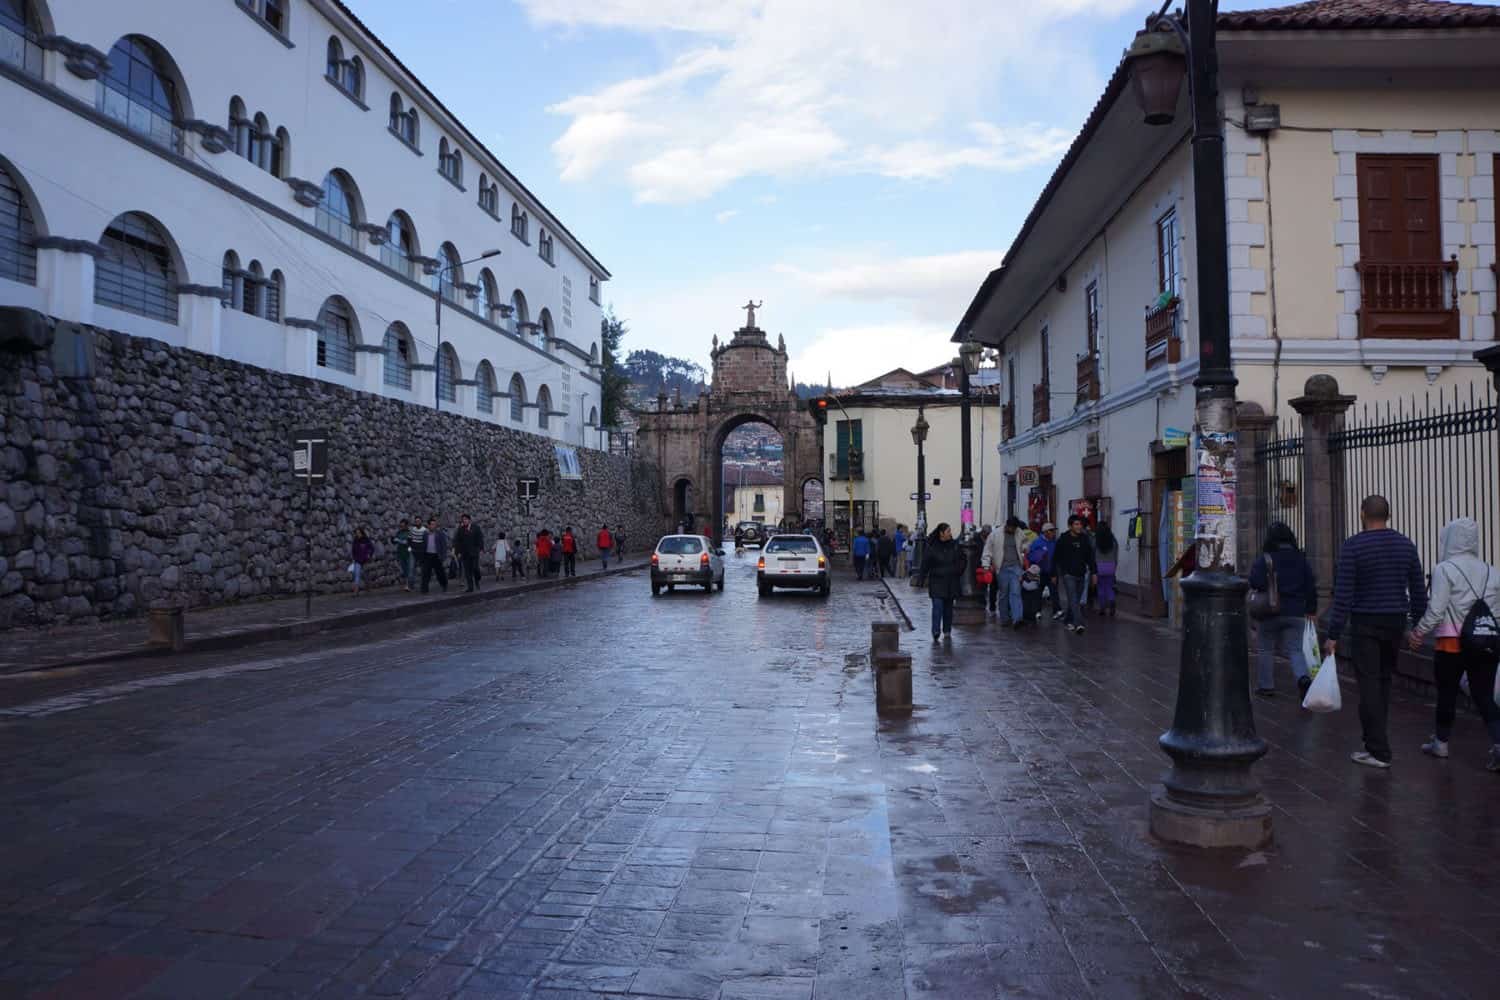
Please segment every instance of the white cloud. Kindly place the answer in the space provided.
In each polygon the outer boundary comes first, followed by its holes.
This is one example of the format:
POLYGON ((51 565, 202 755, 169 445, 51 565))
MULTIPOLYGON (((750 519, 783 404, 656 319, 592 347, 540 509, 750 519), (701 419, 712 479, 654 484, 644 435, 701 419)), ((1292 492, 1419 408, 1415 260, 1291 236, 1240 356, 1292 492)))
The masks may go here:
POLYGON ((728 209, 716 213, 714 217, 715 221, 720 224, 724 224, 740 214, 740 209, 728 209))
POLYGON ((909 309, 913 316, 927 322, 946 322, 950 332, 985 275, 999 263, 1003 255, 1000 250, 977 250, 935 255, 856 259, 819 270, 809 270, 786 264, 777 265, 776 270, 822 297, 847 301, 893 303, 909 309))
POLYGON ((921 4, 856 0, 663 0, 521 0, 534 22, 564 27, 627 30, 652 36, 670 56, 662 69, 561 101, 550 109, 569 121, 553 148, 566 180, 582 180, 613 169, 626 179, 639 202, 690 202, 708 197, 744 177, 782 178, 858 171, 911 181, 938 178, 960 170, 1015 171, 1053 160, 1071 137, 1076 108, 1068 107, 1068 129, 1045 123, 1004 121, 1004 107, 1051 107, 1092 96, 1099 81, 1077 67, 1089 65, 1082 30, 1071 19, 1114 15, 1135 6, 1130 0, 934 0, 921 4))
POLYGON ((792 355, 788 363, 800 381, 820 384, 831 374, 835 386, 857 384, 898 367, 920 372, 953 358, 956 349, 949 341, 952 329, 925 323, 897 323, 824 328, 816 332, 808 343, 798 346, 789 344, 792 355))

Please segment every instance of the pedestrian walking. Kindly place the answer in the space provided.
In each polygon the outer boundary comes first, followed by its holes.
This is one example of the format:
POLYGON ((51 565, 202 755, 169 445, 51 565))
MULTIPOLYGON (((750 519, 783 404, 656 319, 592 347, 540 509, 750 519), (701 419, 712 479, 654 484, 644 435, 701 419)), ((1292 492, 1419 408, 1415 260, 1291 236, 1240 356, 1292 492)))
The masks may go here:
POLYGON ((614 539, 607 525, 602 525, 596 537, 596 546, 600 555, 602 569, 607 571, 609 561, 614 549, 614 539))
POLYGON ((614 550, 614 555, 617 562, 623 559, 625 548, 626 537, 624 531, 618 528, 613 532, 614 550))
POLYGON ((898 578, 902 578, 907 574, 908 548, 910 541, 904 524, 898 524, 893 537, 894 563, 894 575, 898 578))
POLYGON ((1284 652, 1292 668, 1300 694, 1304 696, 1311 684, 1310 671, 1312 664, 1306 663, 1302 640, 1308 622, 1316 622, 1316 584, 1313 569, 1298 545, 1295 533, 1286 523, 1276 521, 1268 526, 1263 543, 1263 555, 1250 567, 1249 584, 1254 590, 1265 591, 1270 589, 1273 575, 1277 597, 1277 612, 1257 623, 1258 645, 1258 669, 1256 693, 1264 698, 1275 696, 1274 657, 1278 647, 1284 652))
POLYGON ((365 564, 374 556, 374 545, 363 528, 357 528, 354 533, 351 545, 351 561, 349 569, 353 579, 353 592, 357 595, 363 591, 363 577, 365 564))
POLYGON ((1475 636, 1481 631, 1479 620, 1487 616, 1492 623, 1500 608, 1500 571, 1479 557, 1479 529, 1473 518, 1457 518, 1443 528, 1439 538, 1439 561, 1431 576, 1431 599, 1425 614, 1413 629, 1409 642, 1413 650, 1420 649, 1424 637, 1435 630, 1434 672, 1438 690, 1434 733, 1421 750, 1437 758, 1448 758, 1461 678, 1467 675, 1469 692, 1488 730, 1491 745, 1488 753, 1487 770, 1500 772, 1500 709, 1493 698, 1497 665, 1496 654, 1475 636))
POLYGON ((494 550, 494 560, 495 578, 497 583, 502 582, 505 569, 510 566, 510 545, 508 541, 506 532, 498 532, 494 550))
POLYGON ((561 540, 561 547, 563 563, 564 575, 568 577, 576 577, 577 541, 571 526, 566 526, 563 532, 561 540))
POLYGON ((1056 571, 1055 579, 1060 579, 1064 590, 1066 626, 1069 631, 1080 633, 1085 632, 1084 611, 1090 584, 1097 580, 1097 563, 1093 543, 1085 531, 1085 519, 1080 515, 1074 514, 1069 517, 1067 533, 1057 540, 1054 547, 1053 562, 1056 571))
POLYGON ((1041 570, 1039 565, 1031 564, 1022 575, 1020 587, 1022 603, 1022 618, 1014 627, 1019 628, 1026 624, 1040 620, 1043 609, 1043 591, 1041 570))
POLYGON ((510 544, 510 558, 511 580, 524 579, 528 576, 527 569, 527 546, 525 534, 519 534, 510 544))
POLYGON ((1390 507, 1384 496, 1370 495, 1360 505, 1362 530, 1344 543, 1339 556, 1325 654, 1336 654, 1346 624, 1349 628, 1349 650, 1359 691, 1359 711, 1365 749, 1350 755, 1355 764, 1388 769, 1392 758, 1388 732, 1389 693, 1399 644, 1409 623, 1414 624, 1425 614, 1427 604, 1422 566, 1415 546, 1409 539, 1389 527, 1390 507))
POLYGON ((877 561, 879 565, 879 573, 880 577, 894 576, 895 546, 894 540, 888 533, 886 529, 880 529, 878 538, 876 542, 877 556, 877 561))
POLYGON ((964 558, 952 536, 949 523, 939 523, 927 540, 919 575, 926 581, 931 604, 931 627, 934 643, 942 636, 951 636, 955 600, 960 590, 959 578, 964 569, 964 558))
MULTIPOLYGON (((1063 619, 1065 612, 1059 585, 1053 574, 1053 556, 1057 536, 1055 524, 1047 522, 1043 525, 1041 534, 1033 541, 1027 551, 1028 564, 1038 566, 1041 583, 1044 594, 1050 590, 1054 612, 1053 620, 1063 619)), ((1040 618, 1040 610, 1036 617, 1040 618)))
POLYGON ((481 585, 480 558, 484 545, 482 530, 473 522, 467 513, 460 516, 459 526, 453 538, 453 547, 465 585, 466 592, 472 592, 481 585))
POLYGON ((428 594, 431 577, 435 574, 442 591, 446 593, 448 585, 448 575, 444 564, 448 556, 449 540, 447 533, 440 528, 436 517, 430 517, 423 535, 421 552, 423 560, 420 590, 422 594, 428 594))
POLYGON ((562 556, 561 531, 549 533, 550 544, 548 570, 550 576, 555 577, 560 576, 562 565, 562 556))
POLYGON ((868 535, 864 532, 858 532, 853 536, 851 551, 857 579, 861 580, 865 579, 866 567, 870 553, 870 541, 868 535))
POLYGON ((1007 625, 1019 629, 1024 622, 1021 586, 1024 558, 1022 546, 1021 521, 1012 515, 1005 523, 1002 531, 992 531, 983 551, 980 563, 994 573, 997 593, 996 604, 1007 625))
POLYGON ((413 534, 417 527, 414 523, 410 528, 402 521, 390 540, 397 559, 400 578, 404 590, 410 592, 414 577, 414 569, 413 534))
POLYGON ((537 532, 537 577, 545 577, 552 566, 552 533, 544 528, 537 532))
POLYGON ((1097 599, 1100 615, 1115 616, 1117 598, 1115 589, 1119 549, 1118 542, 1107 522, 1099 525, 1094 537, 1094 541, 1097 564, 1097 599))

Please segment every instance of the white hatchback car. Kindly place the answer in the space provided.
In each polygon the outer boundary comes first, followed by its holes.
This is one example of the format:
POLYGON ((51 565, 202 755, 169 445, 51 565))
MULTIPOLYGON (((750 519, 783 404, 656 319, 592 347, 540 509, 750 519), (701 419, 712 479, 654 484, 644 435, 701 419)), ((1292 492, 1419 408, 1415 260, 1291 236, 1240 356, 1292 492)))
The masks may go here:
POLYGON ((659 595, 662 589, 673 591, 677 585, 700 584, 706 592, 716 586, 721 592, 724 588, 725 576, 724 551, 715 546, 710 538, 700 535, 676 534, 662 537, 651 557, 651 588, 653 595, 659 595))

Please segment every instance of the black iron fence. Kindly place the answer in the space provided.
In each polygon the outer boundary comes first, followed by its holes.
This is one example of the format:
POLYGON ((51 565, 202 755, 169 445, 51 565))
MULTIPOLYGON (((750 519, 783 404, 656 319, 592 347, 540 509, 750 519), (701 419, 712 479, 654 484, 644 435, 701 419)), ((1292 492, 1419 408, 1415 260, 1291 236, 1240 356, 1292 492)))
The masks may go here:
POLYGON ((1273 522, 1282 520, 1292 528, 1301 544, 1305 544, 1304 536, 1303 441, 1300 421, 1292 419, 1278 422, 1263 446, 1257 448, 1255 454, 1258 483, 1264 503, 1259 506, 1260 523, 1253 525, 1256 534, 1250 541, 1250 551, 1258 554, 1266 528, 1273 522))
POLYGON ((1392 526, 1414 540, 1429 573, 1439 558, 1438 544, 1440 528, 1455 517, 1467 516, 1478 522, 1483 557, 1492 564, 1500 563, 1500 423, 1494 391, 1487 383, 1415 398, 1365 406, 1346 414, 1343 425, 1329 436, 1335 532, 1340 541, 1360 530, 1359 507, 1363 498, 1374 493, 1387 497, 1392 509, 1392 526))

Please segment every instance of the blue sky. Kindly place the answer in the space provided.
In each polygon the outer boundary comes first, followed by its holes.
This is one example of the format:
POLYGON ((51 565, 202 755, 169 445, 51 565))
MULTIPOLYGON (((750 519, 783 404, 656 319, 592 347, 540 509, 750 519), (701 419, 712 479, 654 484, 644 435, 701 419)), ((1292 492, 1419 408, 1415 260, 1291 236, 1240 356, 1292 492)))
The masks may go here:
POLYGON ((358 13, 613 272, 604 299, 632 327, 627 343, 706 362, 712 335, 727 336, 742 320, 746 297, 764 300, 760 325, 785 336, 798 379, 849 384, 899 365, 925 368, 953 355, 947 339, 983 275, 997 263, 1151 4, 1126 0, 925 0, 917 4, 884 0, 429 0, 349 0, 358 13))

